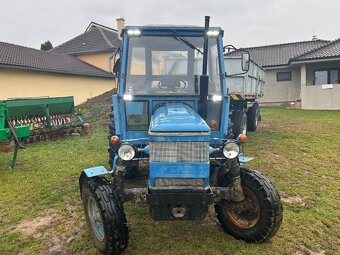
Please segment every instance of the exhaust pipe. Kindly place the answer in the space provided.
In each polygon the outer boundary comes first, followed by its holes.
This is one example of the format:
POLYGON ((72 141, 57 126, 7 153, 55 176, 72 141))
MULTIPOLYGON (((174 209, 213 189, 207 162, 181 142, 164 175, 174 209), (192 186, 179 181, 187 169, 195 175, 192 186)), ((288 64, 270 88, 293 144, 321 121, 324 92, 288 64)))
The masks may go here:
POLYGON ((200 98, 198 108, 198 112, 203 119, 207 119, 207 99, 208 95, 209 77, 207 74, 207 67, 208 47, 208 38, 207 33, 209 29, 210 16, 205 16, 204 38, 203 53, 203 61, 202 74, 200 77, 200 98))

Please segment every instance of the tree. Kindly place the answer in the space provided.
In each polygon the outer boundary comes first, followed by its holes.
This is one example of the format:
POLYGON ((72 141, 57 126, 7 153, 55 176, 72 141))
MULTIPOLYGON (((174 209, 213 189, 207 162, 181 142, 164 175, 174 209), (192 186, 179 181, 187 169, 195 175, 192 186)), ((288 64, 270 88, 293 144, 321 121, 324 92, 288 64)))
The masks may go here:
POLYGON ((48 40, 46 41, 45 42, 41 44, 41 48, 39 49, 46 51, 48 51, 53 48, 52 43, 48 40))

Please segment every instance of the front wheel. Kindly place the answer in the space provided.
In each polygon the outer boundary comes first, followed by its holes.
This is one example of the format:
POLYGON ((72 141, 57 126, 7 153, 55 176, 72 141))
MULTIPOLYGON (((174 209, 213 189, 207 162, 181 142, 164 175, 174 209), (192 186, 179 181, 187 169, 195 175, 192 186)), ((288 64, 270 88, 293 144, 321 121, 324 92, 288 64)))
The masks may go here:
POLYGON ((119 254, 127 247, 128 241, 128 230, 126 217, 122 205, 114 191, 112 186, 105 178, 99 177, 88 178, 82 175, 80 180, 81 188, 81 195, 87 224, 93 241, 97 249, 104 254, 119 254))
POLYGON ((245 198, 243 202, 243 210, 240 210, 238 206, 232 202, 226 200, 222 200, 218 203, 215 204, 215 210, 219 221, 226 232, 240 239, 250 242, 258 243, 269 239, 275 235, 281 224, 283 216, 282 211, 283 211, 279 193, 271 182, 263 175, 259 172, 254 170, 243 168, 240 173, 243 191, 245 198))

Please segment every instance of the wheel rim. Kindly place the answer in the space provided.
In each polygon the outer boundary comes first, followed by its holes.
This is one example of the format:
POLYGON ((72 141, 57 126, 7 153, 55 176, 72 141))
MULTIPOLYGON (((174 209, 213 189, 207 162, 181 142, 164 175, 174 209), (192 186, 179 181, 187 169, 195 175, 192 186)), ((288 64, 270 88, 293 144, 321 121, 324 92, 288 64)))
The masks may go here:
POLYGON ((104 227, 101 215, 100 216, 100 212, 96 202, 95 201, 92 197, 89 197, 87 205, 87 209, 90 223, 93 230, 97 238, 101 241, 103 241, 105 236, 104 227))
POLYGON ((248 188, 244 186, 243 187, 243 192, 245 197, 245 201, 244 201, 246 209, 243 212, 239 213, 233 208, 229 208, 225 207, 225 211, 226 215, 232 223, 233 224, 237 227, 243 229, 249 229, 255 226, 258 222, 260 218, 260 206, 257 198, 253 191, 252 191, 248 188))

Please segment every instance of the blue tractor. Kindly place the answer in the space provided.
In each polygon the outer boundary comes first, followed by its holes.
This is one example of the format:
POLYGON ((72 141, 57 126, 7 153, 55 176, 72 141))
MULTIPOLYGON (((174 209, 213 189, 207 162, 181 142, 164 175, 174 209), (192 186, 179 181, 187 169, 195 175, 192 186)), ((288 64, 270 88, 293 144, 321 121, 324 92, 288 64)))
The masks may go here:
MULTIPOLYGON (((113 71, 119 80, 119 88, 117 94, 112 96, 112 110, 110 122, 109 170, 102 166, 85 169, 79 179, 81 196, 83 203, 86 220, 94 243, 98 250, 105 254, 120 254, 128 245, 128 228, 123 206, 124 202, 145 197, 153 220, 201 220, 205 218, 209 205, 214 204, 217 217, 224 230, 237 238, 256 243, 265 241, 275 235, 282 221, 282 207, 279 194, 273 184, 259 172, 240 166, 251 159, 243 156, 240 152, 240 148, 247 139, 246 135, 234 136, 231 131, 228 92, 224 67, 223 44, 223 29, 216 27, 209 27, 209 17, 205 17, 205 27, 185 26, 129 26, 122 31, 122 48, 115 53, 116 62, 113 71), (149 167, 147 188, 128 189, 124 187, 124 177, 137 171, 141 161, 147 162, 149 167)), ((243 69, 249 67, 249 55, 245 54, 242 58, 243 69)))

